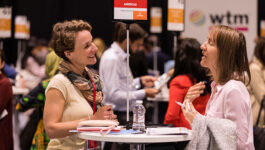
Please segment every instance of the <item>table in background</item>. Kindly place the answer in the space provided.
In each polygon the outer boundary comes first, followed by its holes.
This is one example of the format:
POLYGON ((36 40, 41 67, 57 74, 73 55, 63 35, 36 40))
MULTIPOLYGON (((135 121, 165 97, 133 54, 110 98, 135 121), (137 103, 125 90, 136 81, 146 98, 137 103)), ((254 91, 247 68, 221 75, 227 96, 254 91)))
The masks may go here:
POLYGON ((168 103, 169 99, 169 97, 162 97, 158 95, 159 96, 157 96, 154 98, 149 98, 148 96, 147 100, 150 101, 152 101, 154 105, 153 121, 154 124, 158 124, 159 122, 158 118, 159 112, 159 104, 157 103, 162 102, 168 103))
POLYGON ((115 134, 110 134, 103 136, 100 133, 86 132, 77 133, 80 138, 87 140, 91 140, 105 142, 111 142, 126 143, 130 144, 130 148, 131 150, 133 145, 137 145, 138 148, 136 149, 140 150, 141 149, 141 145, 143 145, 143 149, 145 149, 145 145, 143 144, 158 143, 165 143, 176 142, 187 141, 191 140, 191 132, 190 130, 188 135, 157 135, 137 134, 119 134, 121 135, 115 134))

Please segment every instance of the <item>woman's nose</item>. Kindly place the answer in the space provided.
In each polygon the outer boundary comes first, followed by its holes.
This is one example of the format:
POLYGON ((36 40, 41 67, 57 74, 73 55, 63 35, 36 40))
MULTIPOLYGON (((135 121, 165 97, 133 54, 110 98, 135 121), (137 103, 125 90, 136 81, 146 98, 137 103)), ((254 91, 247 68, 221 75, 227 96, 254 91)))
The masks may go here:
POLYGON ((93 49, 96 53, 98 50, 97 46, 93 43, 94 48, 93 49))
POLYGON ((205 50, 205 48, 206 42, 205 42, 199 47, 203 50, 205 50))

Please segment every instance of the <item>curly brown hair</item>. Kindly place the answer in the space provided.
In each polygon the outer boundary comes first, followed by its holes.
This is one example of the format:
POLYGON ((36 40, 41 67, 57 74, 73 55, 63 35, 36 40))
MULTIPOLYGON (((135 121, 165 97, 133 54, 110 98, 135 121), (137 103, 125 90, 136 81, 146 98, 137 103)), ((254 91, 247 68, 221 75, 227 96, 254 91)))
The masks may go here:
POLYGON ((77 32, 83 31, 84 30, 88 30, 90 33, 92 29, 92 27, 88 22, 81 20, 70 20, 72 21, 67 21, 56 23, 53 27, 52 37, 50 42, 49 46, 54 49, 55 53, 60 57, 67 61, 69 61, 69 59, 65 56, 64 52, 67 51, 68 51, 72 52, 74 49, 76 36, 77 32))

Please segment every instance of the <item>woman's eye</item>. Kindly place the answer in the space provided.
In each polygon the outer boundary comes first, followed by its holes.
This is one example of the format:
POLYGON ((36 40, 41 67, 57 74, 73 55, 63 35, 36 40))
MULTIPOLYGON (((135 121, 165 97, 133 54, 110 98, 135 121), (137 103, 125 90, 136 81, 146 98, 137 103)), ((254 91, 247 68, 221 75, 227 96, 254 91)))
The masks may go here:
POLYGON ((91 45, 86 45, 85 48, 89 48, 90 46, 91 45))
POLYGON ((208 43, 209 45, 213 45, 213 42, 210 40, 208 40, 208 43))

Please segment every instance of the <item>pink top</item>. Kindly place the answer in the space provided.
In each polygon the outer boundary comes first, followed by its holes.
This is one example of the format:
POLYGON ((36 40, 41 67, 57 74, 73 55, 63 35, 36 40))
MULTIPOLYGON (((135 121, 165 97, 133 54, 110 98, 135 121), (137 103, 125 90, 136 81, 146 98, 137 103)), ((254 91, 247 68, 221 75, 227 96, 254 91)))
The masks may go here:
POLYGON ((45 65, 40 65, 35 61, 33 57, 29 56, 31 57, 28 57, 27 62, 26 70, 27 69, 33 74, 36 76, 40 77, 41 78, 45 77, 45 65))
MULTIPOLYGON (((253 126, 252 122, 251 103, 249 94, 246 87, 241 81, 231 80, 226 83, 227 84, 221 85, 217 85, 216 89, 217 89, 216 93, 210 97, 210 98, 206 107, 206 114, 207 116, 220 118, 228 119, 236 123, 237 127, 237 149, 239 150, 243 150, 247 149, 250 150, 254 150, 253 137, 253 126)), ((211 85, 213 91, 214 87, 216 83, 213 81, 211 85)))

